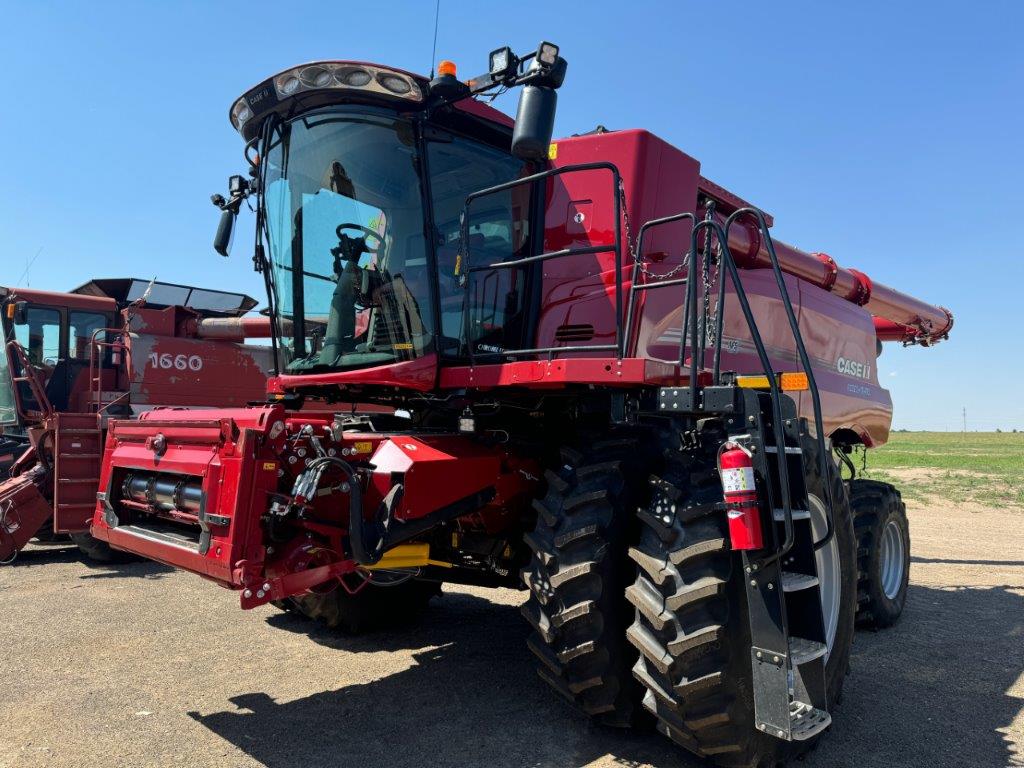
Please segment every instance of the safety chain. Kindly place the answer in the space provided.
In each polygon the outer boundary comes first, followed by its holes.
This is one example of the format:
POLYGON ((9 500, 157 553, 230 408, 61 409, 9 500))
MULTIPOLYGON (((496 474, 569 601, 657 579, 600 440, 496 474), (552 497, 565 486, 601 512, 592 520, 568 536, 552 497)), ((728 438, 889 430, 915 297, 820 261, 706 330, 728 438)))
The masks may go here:
POLYGON ((640 271, 645 276, 659 280, 672 278, 688 267, 689 261, 689 255, 685 256, 678 266, 665 273, 653 272, 647 262, 641 260, 640 255, 636 253, 631 231, 631 227, 628 212, 623 181, 620 177, 618 185, 619 201, 623 219, 628 253, 633 262, 637 264, 640 271))
POLYGON ((720 269, 721 259, 721 244, 716 240, 711 244, 711 232, 706 232, 705 236, 710 244, 702 261, 703 303, 703 318, 705 343, 709 346, 714 346, 717 329, 717 315, 721 308, 718 305, 718 299, 716 294, 714 309, 711 305, 711 298, 712 286, 717 279, 721 279, 720 269))

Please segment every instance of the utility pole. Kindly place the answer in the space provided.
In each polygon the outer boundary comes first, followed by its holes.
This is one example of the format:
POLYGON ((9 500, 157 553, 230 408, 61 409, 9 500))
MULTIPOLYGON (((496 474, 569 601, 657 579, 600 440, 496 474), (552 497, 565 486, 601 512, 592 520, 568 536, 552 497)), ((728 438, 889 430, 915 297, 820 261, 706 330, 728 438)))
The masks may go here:
POLYGON ((966 413, 966 407, 964 406, 962 411, 963 423, 963 438, 966 439, 967 426, 966 413))

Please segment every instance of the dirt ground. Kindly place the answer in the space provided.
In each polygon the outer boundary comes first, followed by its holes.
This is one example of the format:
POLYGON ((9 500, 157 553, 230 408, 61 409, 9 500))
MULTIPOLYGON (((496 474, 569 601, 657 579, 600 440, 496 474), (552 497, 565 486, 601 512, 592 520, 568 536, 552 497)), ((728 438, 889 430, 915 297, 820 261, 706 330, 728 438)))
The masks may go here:
MULTIPOLYGON (((466 589, 448 591, 417 628, 351 640, 311 629, 308 623, 269 609, 240 612, 235 595, 196 578, 148 562, 116 567, 89 567, 65 546, 30 547, 15 566, 0 569, 0 768, 47 766, 263 766, 267 768, 469 766, 677 766, 695 768, 703 764, 674 749, 656 734, 630 735, 593 728, 546 689, 533 672, 518 608, 523 593, 466 589)), ((843 704, 826 739, 801 765, 806 768, 872 766, 1024 766, 1024 515, 935 500, 911 505, 913 567, 909 601, 901 624, 888 631, 858 634, 843 704)))

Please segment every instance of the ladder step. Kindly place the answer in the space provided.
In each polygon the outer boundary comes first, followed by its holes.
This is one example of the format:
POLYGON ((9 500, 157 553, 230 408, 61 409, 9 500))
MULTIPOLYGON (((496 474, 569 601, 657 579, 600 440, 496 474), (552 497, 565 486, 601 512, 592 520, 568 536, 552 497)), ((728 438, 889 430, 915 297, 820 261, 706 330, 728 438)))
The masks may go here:
MULTIPOLYGON (((803 509, 792 509, 792 520, 802 520, 811 518, 809 510, 803 509)), ((784 510, 778 508, 773 510, 773 516, 776 522, 784 522, 785 518, 784 510)))
POLYGON ((789 641, 790 657, 794 666, 798 666, 809 662, 824 656, 827 650, 827 646, 823 643, 799 637, 790 637, 789 641))
POLYGON ((819 585, 819 579, 815 576, 807 574, 793 572, 783 571, 782 578, 783 590, 786 592, 793 592, 811 588, 819 585))
POLYGON ((790 722, 792 738, 795 741, 803 741, 812 738, 827 728, 831 723, 831 717, 828 712, 816 708, 809 704, 793 700, 790 705, 790 722))
MULTIPOLYGON (((785 454, 801 454, 803 450, 799 447, 792 447, 789 446, 785 447, 785 454)), ((778 453, 778 450, 777 446, 771 445, 766 445, 764 449, 766 453, 778 453)))

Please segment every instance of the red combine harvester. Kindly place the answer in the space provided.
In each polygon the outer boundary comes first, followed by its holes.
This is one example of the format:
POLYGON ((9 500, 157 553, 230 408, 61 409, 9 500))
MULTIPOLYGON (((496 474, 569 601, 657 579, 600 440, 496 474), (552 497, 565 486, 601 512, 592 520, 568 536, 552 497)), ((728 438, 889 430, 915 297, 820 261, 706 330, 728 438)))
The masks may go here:
POLYGON ((270 323, 264 318, 242 318, 257 302, 246 295, 132 279, 95 279, 69 293, 0 288, 0 443, 0 563, 10 563, 29 539, 69 533, 84 553, 102 561, 110 558, 110 548, 88 535, 97 490, 105 426, 110 417, 130 417, 161 406, 238 406, 263 399, 272 359, 270 346, 242 345, 245 336, 268 337, 270 323))
POLYGON ((606 723, 626 725, 653 714, 661 730, 682 746, 727 766, 763 766, 803 750, 827 727, 847 670, 856 615, 884 624, 897 616, 905 596, 909 543, 902 503, 892 486, 842 479, 834 457, 887 440, 892 406, 873 365, 883 339, 931 345, 951 330, 951 313, 888 288, 826 257, 771 241, 771 217, 702 177, 698 162, 644 130, 597 131, 551 142, 556 96, 567 66, 553 44, 519 58, 507 47, 491 53, 489 72, 463 84, 446 61, 433 81, 394 68, 332 60, 291 68, 260 83, 233 103, 229 118, 245 139, 250 177, 232 177, 214 247, 224 255, 241 202, 254 201, 257 235, 254 262, 266 282, 279 359, 265 406, 219 410, 158 412, 109 426, 93 534, 111 545, 191 571, 239 592, 243 609, 271 603, 353 630, 376 610, 415 610, 444 582, 529 588, 525 612, 540 676, 584 711, 606 723), (473 97, 515 86, 523 87, 515 122, 473 97), (371 418, 350 415, 355 402, 374 402, 396 411, 371 418))

